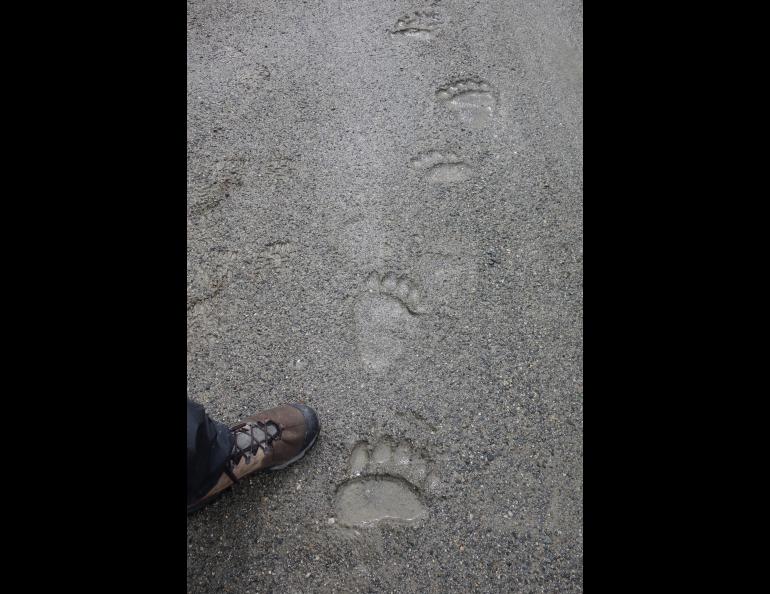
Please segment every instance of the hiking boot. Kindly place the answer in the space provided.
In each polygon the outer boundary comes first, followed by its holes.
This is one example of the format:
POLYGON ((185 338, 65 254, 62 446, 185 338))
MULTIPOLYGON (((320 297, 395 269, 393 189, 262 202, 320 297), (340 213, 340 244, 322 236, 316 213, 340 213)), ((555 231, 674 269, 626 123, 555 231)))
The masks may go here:
POLYGON ((315 410, 303 404, 292 404, 261 412, 230 428, 234 439, 233 450, 225 466, 224 471, 218 482, 203 498, 187 507, 188 514, 201 508, 245 476, 260 472, 280 470, 301 459, 314 444, 320 431, 320 426, 315 410))

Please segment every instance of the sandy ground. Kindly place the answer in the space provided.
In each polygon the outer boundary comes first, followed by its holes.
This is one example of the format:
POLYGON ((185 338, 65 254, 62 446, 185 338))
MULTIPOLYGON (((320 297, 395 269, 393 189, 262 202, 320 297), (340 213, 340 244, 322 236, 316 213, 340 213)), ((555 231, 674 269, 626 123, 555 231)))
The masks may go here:
POLYGON ((259 409, 300 399, 317 409, 324 429, 315 448, 291 469, 249 480, 188 520, 187 592, 582 592, 582 2, 574 0, 444 1, 427 4, 382 0, 197 0, 188 2, 188 397, 205 405, 213 417, 231 424, 259 409))

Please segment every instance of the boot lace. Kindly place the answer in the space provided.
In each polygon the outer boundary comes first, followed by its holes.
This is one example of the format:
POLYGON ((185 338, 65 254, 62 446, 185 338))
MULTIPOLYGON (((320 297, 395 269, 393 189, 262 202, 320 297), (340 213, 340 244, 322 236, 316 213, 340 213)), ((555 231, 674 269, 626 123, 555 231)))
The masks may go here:
POLYGON ((225 471, 233 482, 239 481, 233 473, 233 469, 245 458, 247 464, 251 462, 251 459, 261 448, 266 455, 272 452, 272 443, 281 439, 281 426, 273 421, 262 422, 258 421, 250 421, 236 425, 231 430, 235 439, 232 452, 225 467, 225 471))

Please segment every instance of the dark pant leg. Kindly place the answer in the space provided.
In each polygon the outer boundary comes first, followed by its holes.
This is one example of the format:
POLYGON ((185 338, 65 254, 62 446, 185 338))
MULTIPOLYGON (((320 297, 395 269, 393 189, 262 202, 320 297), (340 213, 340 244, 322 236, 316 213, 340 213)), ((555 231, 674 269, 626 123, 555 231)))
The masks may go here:
POLYGON ((229 428, 225 425, 211 420, 201 405, 191 402, 188 398, 187 405, 187 504, 193 503, 205 495, 216 483, 222 474, 227 457, 232 453, 233 439, 229 428))

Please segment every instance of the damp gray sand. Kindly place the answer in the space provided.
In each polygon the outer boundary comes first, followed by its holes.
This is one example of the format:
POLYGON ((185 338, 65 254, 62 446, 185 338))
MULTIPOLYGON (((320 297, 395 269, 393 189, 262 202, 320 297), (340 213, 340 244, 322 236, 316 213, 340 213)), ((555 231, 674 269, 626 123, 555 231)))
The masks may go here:
POLYGON ((187 521, 187 591, 193 594, 217 592, 582 592, 582 2, 569 0, 386 2, 380 0, 232 1, 190 0, 187 5, 187 393, 223 422, 234 423, 257 410, 292 401, 303 401, 317 409, 324 429, 313 451, 289 469, 244 481, 187 521))

